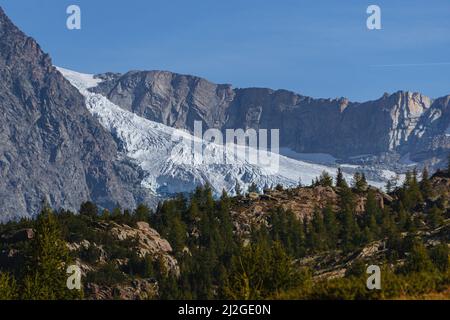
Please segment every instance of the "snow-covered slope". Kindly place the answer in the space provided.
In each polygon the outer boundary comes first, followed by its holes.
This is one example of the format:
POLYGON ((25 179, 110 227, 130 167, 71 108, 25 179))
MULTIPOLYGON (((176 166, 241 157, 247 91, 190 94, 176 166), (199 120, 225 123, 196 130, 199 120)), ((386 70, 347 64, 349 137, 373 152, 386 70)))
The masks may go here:
POLYGON ((209 183, 217 195, 224 189, 233 195, 237 181, 244 191, 253 183, 257 184, 260 189, 281 184, 288 187, 298 185, 299 181, 307 185, 325 170, 334 176, 337 168, 295 160, 284 156, 268 154, 272 157, 278 156, 278 168, 267 167, 250 163, 245 156, 245 151, 258 152, 254 149, 244 150, 240 149, 235 160, 232 164, 218 163, 207 157, 216 154, 228 154, 228 149, 221 145, 209 142, 201 141, 184 131, 172 128, 143 118, 124 110, 111 102, 104 96, 90 92, 88 89, 96 86, 101 82, 92 75, 83 74, 61 68, 57 69, 85 96, 88 109, 99 121, 120 143, 122 151, 126 156, 136 161, 146 174, 142 182, 143 186, 158 197, 165 197, 176 193, 193 191, 196 186, 209 183), (195 151, 190 141, 200 142, 206 152, 202 153, 205 161, 195 161, 195 151))

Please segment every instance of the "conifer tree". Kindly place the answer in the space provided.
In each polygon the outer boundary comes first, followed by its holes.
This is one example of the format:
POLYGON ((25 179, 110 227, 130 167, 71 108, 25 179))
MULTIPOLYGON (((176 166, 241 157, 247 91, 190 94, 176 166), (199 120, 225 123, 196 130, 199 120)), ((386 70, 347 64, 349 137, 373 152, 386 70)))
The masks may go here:
POLYGON ((0 301, 3 300, 16 300, 18 297, 18 291, 15 279, 10 274, 6 273, 0 272, 0 301))
POLYGON ((151 215, 151 211, 146 205, 142 204, 140 204, 134 211, 133 215, 137 222, 141 221, 145 222, 149 221, 151 215))
POLYGON ((323 211, 325 229, 326 229, 327 240, 327 244, 328 248, 332 248, 333 249, 337 247, 339 236, 339 223, 333 210, 332 205, 328 204, 323 211))
POLYGON ((364 173, 357 172, 354 174, 353 181, 353 186, 356 190, 356 191, 360 193, 366 191, 368 184, 364 173))
POLYGON ((404 270, 407 272, 430 272, 434 271, 434 266, 427 251, 427 250, 421 241, 415 238, 411 251, 407 257, 404 270))
POLYGON ((354 196, 350 188, 345 188, 340 191, 339 196, 339 203, 341 212, 339 216, 341 221, 341 237, 343 244, 345 250, 350 250, 354 248, 359 242, 360 232, 356 219, 355 207, 355 203, 354 196))
POLYGON ((98 207, 93 203, 89 201, 84 203, 83 203, 80 208, 80 212, 79 210, 80 215, 85 216, 92 218, 96 218, 98 215, 98 207))
POLYGON ((430 256, 434 265, 442 272, 446 272, 449 270, 450 266, 450 251, 448 245, 445 243, 441 243, 443 244, 438 245, 431 250, 430 256))
POLYGON ((431 183, 429 179, 429 175, 427 167, 424 167, 422 174, 422 179, 420 185, 420 190, 422 194, 423 198, 428 199, 432 194, 432 187, 431 183))
POLYGON ((348 187, 348 185, 345 179, 341 168, 339 167, 337 172, 336 183, 336 187, 342 188, 343 187, 348 187))
POLYGON ((318 185, 322 186, 323 187, 332 187, 333 185, 333 179, 329 173, 325 171, 323 171, 318 181, 318 185))
POLYGON ((24 284, 24 295, 22 298, 28 300, 53 300, 76 299, 81 297, 82 293, 77 290, 69 290, 67 287, 67 278, 66 269, 70 263, 69 252, 65 242, 62 238, 60 228, 57 219, 51 209, 46 205, 38 216, 36 222, 36 234, 32 246, 32 255, 28 266, 29 272, 24 284))
POLYGON ((312 222, 312 226, 314 231, 315 237, 313 245, 315 249, 322 250, 326 249, 326 231, 324 221, 322 214, 318 208, 314 209, 314 214, 312 222))
POLYGON ((381 220, 381 214, 376 198, 375 190, 369 189, 367 196, 367 199, 365 209, 364 223, 364 227, 367 228, 366 234, 370 233, 372 239, 376 237, 379 232, 378 228, 377 221, 381 220))
POLYGON ((443 222, 444 221, 443 212, 435 205, 429 211, 427 219, 430 225, 434 228, 435 228, 441 225, 443 222))

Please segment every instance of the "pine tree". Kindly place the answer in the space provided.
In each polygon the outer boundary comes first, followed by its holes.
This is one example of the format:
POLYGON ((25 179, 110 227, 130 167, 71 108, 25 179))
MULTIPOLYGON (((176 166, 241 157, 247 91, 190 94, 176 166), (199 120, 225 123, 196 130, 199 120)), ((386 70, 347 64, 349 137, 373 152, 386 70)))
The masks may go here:
POLYGON ((314 232, 315 237, 314 242, 313 244, 312 244, 315 249, 322 250, 326 249, 326 242, 327 238, 325 225, 323 217, 321 213, 317 207, 314 211, 314 217, 313 215, 312 225, 314 232))
POLYGON ((366 191, 368 184, 365 175, 358 172, 357 171, 354 175, 353 180, 353 186, 356 190, 356 191, 360 193, 366 191))
POLYGON ((0 272, 0 301, 3 300, 16 300, 18 297, 18 292, 16 282, 14 278, 15 277, 13 277, 7 273, 0 272))
POLYGON ((435 204, 430 210, 427 217, 428 223, 434 228, 438 227, 439 226, 443 223, 444 219, 442 210, 440 210, 435 204))
POLYGON ((332 187, 333 185, 333 179, 329 173, 325 171, 323 171, 318 181, 318 185, 322 186, 323 187, 332 187))
POLYGON ((340 211, 340 218, 342 227, 341 230, 341 236, 343 244, 345 250, 349 250, 354 249, 355 246, 359 244, 360 231, 356 219, 355 207, 355 203, 354 196, 350 188, 345 188, 340 191, 339 196, 340 211))
POLYGON ((420 185, 420 190, 422 194, 423 198, 428 199, 432 194, 432 188, 431 183, 429 179, 429 175, 427 167, 424 167, 422 174, 422 179, 420 185))
POLYGON ((145 222, 149 221, 151 215, 151 211, 146 205, 142 204, 140 204, 134 211, 133 215, 137 222, 141 221, 145 222))
POLYGON ((70 263, 69 252, 65 242, 62 238, 60 228, 57 219, 51 209, 46 206, 38 216, 36 222, 36 234, 32 246, 32 255, 28 266, 29 270, 28 276, 25 280, 25 287, 23 299, 30 300, 59 300, 80 298, 82 293, 76 290, 69 290, 67 287, 67 278, 66 269, 70 263))
POLYGON ((111 216, 111 218, 115 221, 121 220, 122 216, 122 210, 119 204, 117 204, 115 208, 113 210, 111 216))
POLYGON ((419 203, 423 202, 423 199, 417 177, 417 171, 415 168, 413 172, 407 172, 404 184, 402 189, 400 195, 401 200, 404 205, 406 210, 410 211, 416 207, 419 203))
POLYGON ((348 187, 348 185, 345 179, 341 168, 339 167, 337 172, 336 183, 336 187, 342 188, 343 186, 344 188, 348 187))
POLYGON ((328 248, 332 248, 333 249, 337 247, 339 236, 339 223, 333 210, 332 205, 328 204, 323 211, 324 221, 325 228, 327 237, 327 244, 328 248))
POLYGON ((111 215, 109 210, 108 209, 104 209, 102 212, 101 217, 102 220, 108 221, 110 219, 111 215))
POLYGON ((423 244, 420 240, 416 239, 413 244, 411 251, 407 257, 406 263, 404 268, 406 272, 430 272, 434 271, 434 266, 428 254, 427 250, 423 244))
POLYGON ((86 216, 92 218, 97 218, 98 214, 98 208, 94 203, 90 202, 86 202, 81 205, 79 213, 81 214, 79 215, 86 216))
POLYGON ((372 239, 377 237, 379 232, 378 228, 377 221, 380 220, 381 213, 376 199, 376 195, 374 190, 370 189, 367 195, 367 199, 365 209, 364 223, 364 227, 367 228, 366 235, 370 234, 372 239))
POLYGON ((233 257, 231 267, 224 285, 224 298, 229 299, 250 300, 254 300, 266 298, 274 294, 291 288, 298 284, 298 274, 294 267, 292 259, 285 251, 279 242, 270 243, 261 239, 257 244, 252 244, 245 247, 241 248, 241 255, 233 257))
POLYGON ((438 245, 431 250, 430 256, 434 265, 442 272, 446 272, 449 270, 450 266, 450 261, 449 257, 450 251, 448 245, 445 243, 441 243, 443 244, 438 245))
POLYGON ((179 217, 178 216, 174 216, 170 221, 168 225, 168 234, 167 238, 172 247, 174 252, 178 254, 182 252, 185 246, 186 242, 186 234, 187 232, 186 227, 179 217))

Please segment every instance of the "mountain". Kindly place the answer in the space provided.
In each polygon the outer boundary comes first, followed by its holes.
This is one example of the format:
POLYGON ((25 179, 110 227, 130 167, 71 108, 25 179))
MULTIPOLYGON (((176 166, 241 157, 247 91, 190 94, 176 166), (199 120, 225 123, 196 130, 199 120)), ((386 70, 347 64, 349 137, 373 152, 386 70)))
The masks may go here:
POLYGON ((111 136, 87 110, 84 98, 53 66, 50 57, 42 51, 38 44, 19 30, 10 20, 0 7, 0 111, 1 115, 0 120, 0 220, 28 216, 39 211, 44 197, 54 207, 76 209, 84 201, 91 199, 100 205, 106 207, 113 207, 118 203, 132 205, 145 199, 139 183, 140 171, 126 159, 120 160, 116 143, 111 136))
MULTIPOLYGON (((315 99, 284 90, 258 88, 236 89, 229 85, 219 85, 197 77, 160 71, 132 71, 125 74, 109 73, 93 76, 54 67, 49 56, 43 52, 37 43, 18 29, 0 8, 0 111, 3 115, 0 122, 0 220, 32 216, 39 212, 44 198, 52 207, 75 210, 85 201, 93 201, 101 207, 112 209, 118 205, 129 208, 141 202, 154 206, 160 201, 180 192, 191 192, 200 184, 210 184, 217 196, 224 190, 234 194, 238 182, 244 192, 254 183, 259 190, 280 184, 290 188, 300 181, 307 184, 324 171, 334 175, 337 161, 343 167, 347 180, 357 170, 364 170, 372 185, 381 186, 411 163, 430 164, 438 168, 450 149, 450 133, 449 96, 433 100, 417 93, 399 92, 365 103, 350 102, 346 99, 315 99), (240 152, 233 163, 200 163, 193 161, 200 154, 191 148, 195 121, 202 121, 204 129, 215 128, 223 132, 229 129, 279 129, 282 155, 268 154, 279 160, 277 170, 249 162, 244 153, 261 155, 258 150, 237 148, 240 152)), ((201 148, 213 154, 229 154, 227 147, 201 141, 201 148)))
MULTIPOLYGON (((234 194, 237 181, 244 192, 254 183, 261 191, 266 187, 274 187, 279 184, 292 187, 298 185, 300 180, 304 183, 309 184, 324 171, 328 172, 333 177, 337 170, 333 167, 300 161, 276 154, 266 153, 267 158, 278 164, 278 167, 266 166, 251 162, 247 152, 258 155, 258 151, 247 147, 239 148, 236 153, 236 159, 231 163, 223 163, 215 159, 214 155, 226 154, 228 159, 232 156, 225 146, 204 140, 200 140, 202 147, 200 152, 192 147, 192 142, 198 139, 186 131, 170 127, 160 123, 143 118, 132 112, 123 109, 116 105, 100 94, 94 93, 96 86, 102 85, 102 79, 95 79, 93 75, 83 74, 61 68, 57 69, 85 96, 88 109, 112 135, 119 142, 120 150, 124 156, 134 160, 140 167, 145 174, 141 184, 156 198, 161 199, 172 196, 177 193, 193 192, 197 186, 208 184, 213 188, 214 193, 218 196, 225 190, 229 193, 234 194), (204 157, 203 161, 194 160, 199 153, 204 157), (184 138, 179 141, 178 137, 184 138)), ((346 175, 347 180, 352 178, 346 175)))
POLYGON ((99 75, 104 81, 92 91, 102 94, 115 104, 142 117, 173 127, 185 129, 193 132, 194 121, 203 121, 204 127, 224 130, 231 128, 280 129, 281 147, 289 148, 300 153, 325 153, 345 160, 362 155, 378 156, 387 153, 409 156, 410 160, 420 162, 428 160, 429 164, 434 165, 445 159, 449 150, 450 140, 449 96, 434 100, 419 93, 399 91, 391 95, 386 94, 378 100, 361 103, 351 102, 344 98, 336 99, 315 99, 284 90, 274 90, 262 88, 235 89, 230 85, 218 85, 197 77, 162 71, 132 71, 125 74, 113 74, 99 75))

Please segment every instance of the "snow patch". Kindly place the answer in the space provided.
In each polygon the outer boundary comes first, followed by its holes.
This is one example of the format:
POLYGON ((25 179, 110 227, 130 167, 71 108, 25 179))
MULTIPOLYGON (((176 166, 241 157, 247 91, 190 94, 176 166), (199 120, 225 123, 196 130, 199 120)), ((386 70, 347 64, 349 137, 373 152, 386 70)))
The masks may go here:
MULTIPOLYGON (((197 140, 190 133, 157 123, 138 116, 115 105, 104 96, 90 92, 88 89, 97 86, 101 81, 92 75, 80 73, 62 68, 57 69, 75 86, 86 99, 87 108, 111 134, 120 141, 123 154, 132 159, 139 165, 146 174, 141 184, 151 192, 158 196, 162 197, 179 193, 192 192, 199 185, 210 184, 217 196, 224 189, 232 195, 237 181, 245 191, 254 182, 261 190, 265 187, 273 187, 280 184, 286 187, 292 187, 298 185, 300 180, 305 185, 309 184, 324 171, 334 177, 336 173, 335 167, 306 162, 279 155, 279 169, 275 172, 270 168, 249 163, 245 156, 245 151, 238 152, 237 159, 231 164, 224 164, 207 161, 203 163, 196 163, 191 160, 195 151, 187 141, 197 140), (187 139, 173 139, 183 137, 187 139)), ((328 155, 315 155, 295 154, 291 151, 286 153, 304 160, 335 163, 335 159, 328 155)), ((209 142, 201 141, 203 149, 209 150, 208 154, 223 153, 223 146, 209 142)), ((346 180, 351 181, 351 176, 345 175, 346 180)), ((381 186, 381 183, 371 183, 376 186, 381 186)))

